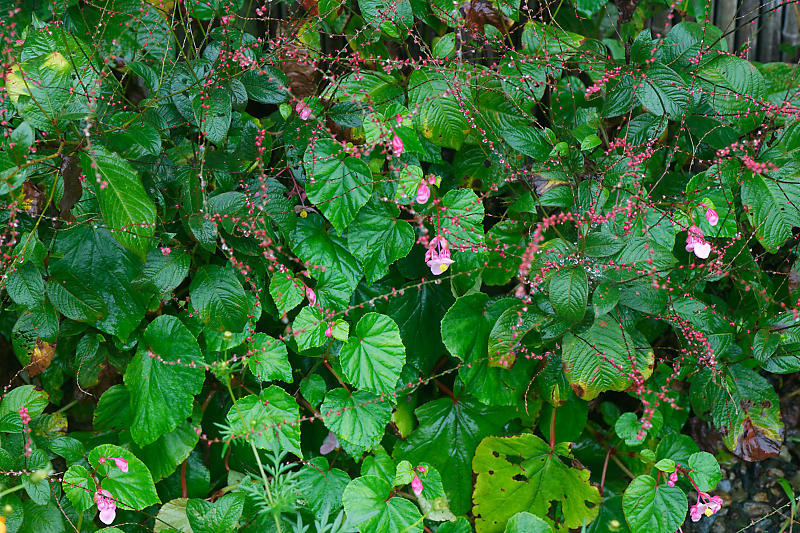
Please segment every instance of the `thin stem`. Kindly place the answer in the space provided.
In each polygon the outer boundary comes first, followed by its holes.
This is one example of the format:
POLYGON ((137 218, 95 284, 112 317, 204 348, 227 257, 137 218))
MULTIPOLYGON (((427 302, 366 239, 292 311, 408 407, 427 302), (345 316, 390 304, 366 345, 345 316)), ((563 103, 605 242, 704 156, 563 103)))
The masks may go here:
POLYGON ((55 413, 61 413, 66 411, 70 409, 74 406, 78 404, 78 400, 73 400, 67 404, 56 411, 55 413))
MULTIPOLYGON (((270 505, 274 507, 274 501, 272 497, 270 488, 268 480, 259 456, 254 444, 250 440, 250 445, 256 459, 266 492, 267 497, 270 503, 270 505)), ((282 533, 282 530, 278 516, 278 514, 273 511, 272 513, 276 526, 278 532, 282 533)))
POLYGON ((1 492, 0 493, 0 498, 1 498, 7 495, 20 490, 24 488, 24 485, 20 484, 19 485, 12 487, 1 492))

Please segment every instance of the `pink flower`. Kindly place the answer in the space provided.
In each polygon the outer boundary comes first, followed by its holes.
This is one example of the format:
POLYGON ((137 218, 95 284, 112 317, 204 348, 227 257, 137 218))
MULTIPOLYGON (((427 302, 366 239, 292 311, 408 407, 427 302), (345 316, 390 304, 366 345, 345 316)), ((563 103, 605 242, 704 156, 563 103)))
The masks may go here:
POLYGON ((418 496, 422 493, 423 489, 423 485, 421 479, 416 475, 415 475, 412 481, 411 486, 413 491, 416 496, 418 496))
POLYGON ((395 117, 396 124, 398 127, 401 126, 401 125, 403 121, 403 117, 398 113, 395 117))
POLYGON ((31 421, 31 417, 29 416, 27 407, 23 406, 19 408, 19 415, 21 419, 22 424, 27 424, 31 421))
POLYGON ((306 287, 305 292, 306 297, 310 305, 314 306, 315 305, 316 305, 317 298, 315 293, 310 287, 306 287))
POLYGON ((421 205, 427 203, 430 197, 430 190, 426 183, 423 182, 419 184, 417 189, 416 202, 421 205))
POLYGON ((705 259, 709 256, 711 249, 711 245, 704 240, 704 234, 702 230, 696 226, 692 225, 688 230, 685 248, 686 252, 693 252, 698 258, 705 259))
POLYGON ((698 498, 696 504, 690 507, 690 517, 693 522, 699 521, 702 517, 702 515, 711 516, 721 509, 723 501, 719 496, 711 496, 703 491, 698 491, 698 498))
POLYGON ((324 333, 326 337, 331 337, 332 335, 332 329, 330 325, 326 328, 326 329, 324 333))
POLYGON ((303 120, 307 120, 311 114, 311 109, 303 100, 297 103, 295 110, 299 113, 300 118, 303 120))
POLYGON ((671 487, 674 487, 676 482, 678 481, 677 466, 675 470, 675 471, 671 473, 667 481, 667 485, 671 487))
POLYGON ((117 467, 121 471, 124 473, 128 472, 128 461, 122 458, 113 458, 114 461, 117 467))
POLYGON ((438 276, 447 270, 454 261, 450 259, 449 243, 442 237, 437 235, 431 242, 425 256, 425 260, 427 265, 431 270, 433 274, 438 276))
POLYGON ((329 432, 329 433, 325 438, 320 448, 320 455, 326 455, 331 452, 340 447, 338 440, 336 436, 333 432, 329 432))
POLYGON ((94 502, 96 503, 99 513, 99 518, 104 524, 109 525, 114 521, 116 513, 116 505, 110 492, 100 487, 94 495, 94 502))
POLYGON ((392 141, 392 147, 395 154, 395 155, 399 157, 402 153, 404 147, 403 142, 398 135, 395 135, 392 141))
POLYGON ((170 255, 171 251, 171 249, 167 247, 163 247, 160 249, 164 257, 168 257, 170 255))
POLYGON ((708 208, 706 212, 706 218, 708 222, 711 226, 716 226, 719 220, 719 216, 715 210, 711 208, 708 208))

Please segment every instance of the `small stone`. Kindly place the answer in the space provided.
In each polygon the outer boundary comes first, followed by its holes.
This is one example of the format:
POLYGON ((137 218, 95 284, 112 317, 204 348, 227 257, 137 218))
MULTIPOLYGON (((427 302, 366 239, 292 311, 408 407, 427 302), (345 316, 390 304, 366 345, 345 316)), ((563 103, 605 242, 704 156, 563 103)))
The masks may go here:
POLYGON ((764 492, 760 492, 753 495, 752 500, 754 502, 766 503, 769 501, 768 498, 767 494, 764 492))
POLYGON ((772 507, 768 504, 756 502, 745 502, 742 506, 744 513, 749 517, 753 518, 757 517, 764 516, 772 512, 772 507))

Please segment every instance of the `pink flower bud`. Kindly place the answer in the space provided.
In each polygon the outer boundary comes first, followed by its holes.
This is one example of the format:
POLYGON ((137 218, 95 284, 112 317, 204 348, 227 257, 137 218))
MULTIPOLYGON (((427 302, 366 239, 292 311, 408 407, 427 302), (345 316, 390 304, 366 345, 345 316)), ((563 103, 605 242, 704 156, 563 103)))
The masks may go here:
POLYGON ((717 213, 714 209, 709 208, 706 212, 706 218, 708 222, 711 226, 716 226, 719 220, 719 217, 717 213))
POLYGON ((416 202, 421 205, 427 203, 430 197, 430 190, 428 186, 423 182, 419 184, 417 189, 416 202))
POLYGON ((413 491, 416 496, 418 496, 422 493, 423 487, 422 481, 419 477, 415 475, 412 481, 411 486, 413 491))
POLYGON ((404 146, 402 141, 399 136, 395 135, 392 141, 392 147, 395 154, 395 155, 399 157, 402 154, 404 146))
POLYGON ((306 297, 310 305, 314 306, 315 305, 316 305, 317 298, 315 293, 310 287, 306 287, 305 292, 306 297))
POLYGON ((113 459, 116 465, 122 472, 127 473, 128 471, 128 461, 122 458, 115 458, 113 459))
POLYGON ((332 330, 330 324, 326 329, 324 333, 326 337, 331 337, 332 335, 332 330))

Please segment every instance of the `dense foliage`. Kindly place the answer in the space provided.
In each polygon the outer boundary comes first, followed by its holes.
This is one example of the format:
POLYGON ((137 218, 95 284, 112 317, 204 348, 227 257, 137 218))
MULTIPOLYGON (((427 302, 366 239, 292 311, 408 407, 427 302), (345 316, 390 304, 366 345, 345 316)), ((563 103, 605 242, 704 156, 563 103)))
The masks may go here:
POLYGON ((3 3, 4 88, 1 93, 0 181, 2 264, 0 447, 0 531, 27 533, 150 531, 217 532, 597 532, 668 533, 713 519, 724 500, 714 494, 723 462, 734 456, 753 462, 779 455, 785 431, 776 387, 799 368, 797 230, 800 225, 800 138, 797 73, 791 65, 751 63, 727 48, 724 32, 707 21, 710 2, 474 0, 284 0, 57 0, 3 3), (717 447, 701 446, 686 433, 689 418, 717 435, 717 447), (666 15, 664 36, 649 28, 652 17, 666 15))

